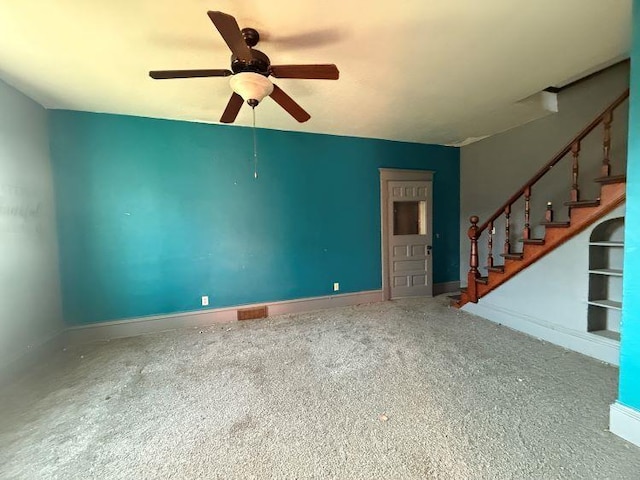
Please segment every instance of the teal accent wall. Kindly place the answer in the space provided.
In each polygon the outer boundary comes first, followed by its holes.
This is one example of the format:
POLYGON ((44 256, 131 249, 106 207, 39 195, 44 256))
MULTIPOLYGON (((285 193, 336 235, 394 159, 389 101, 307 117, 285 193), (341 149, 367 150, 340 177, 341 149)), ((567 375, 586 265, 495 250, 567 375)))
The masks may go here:
POLYGON ((619 401, 627 406, 640 410, 640 0, 634 0, 633 19, 633 39, 630 87, 631 87, 626 196, 625 246, 621 340, 619 401))
POLYGON ((257 133, 259 156, 259 179, 253 178, 252 131, 247 128, 69 111, 50 111, 51 152, 55 176, 64 314, 68 323, 79 324, 200 309, 200 296, 210 295, 210 308, 310 297, 332 294, 332 282, 340 282, 341 293, 381 289, 379 167, 434 170, 434 283, 459 280, 459 152, 457 148, 388 141, 260 129, 257 133))

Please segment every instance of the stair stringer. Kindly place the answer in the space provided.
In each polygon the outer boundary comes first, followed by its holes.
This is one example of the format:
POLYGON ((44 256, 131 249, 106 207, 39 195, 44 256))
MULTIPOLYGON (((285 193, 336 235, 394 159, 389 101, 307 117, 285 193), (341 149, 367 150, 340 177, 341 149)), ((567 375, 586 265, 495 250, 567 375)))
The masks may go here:
MULTIPOLYGON (((461 309, 494 322, 612 364, 618 364, 620 342, 587 332, 588 314, 589 276, 588 272, 589 260, 589 241, 591 229, 585 229, 521 272, 500 288, 488 293, 476 304, 469 302, 461 309)), ((625 207, 623 203, 598 219, 598 223, 616 217, 624 216, 625 207)))

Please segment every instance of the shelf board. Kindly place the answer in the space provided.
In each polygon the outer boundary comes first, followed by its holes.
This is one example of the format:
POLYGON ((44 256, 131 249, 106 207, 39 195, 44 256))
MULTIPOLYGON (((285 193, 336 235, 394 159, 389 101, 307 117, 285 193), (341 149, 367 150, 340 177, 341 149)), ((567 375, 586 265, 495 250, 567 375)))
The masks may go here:
POLYGON ((616 269, 611 269, 606 268, 602 269, 595 269, 589 270, 589 273, 594 274, 612 276, 622 277, 622 270, 616 269))
POLYGON ((597 241, 593 242, 590 242, 589 245, 592 246, 613 247, 624 247, 624 243, 620 241, 597 241))
POLYGON ((613 340, 620 342, 620 333, 618 332, 613 331, 609 330, 599 330, 597 331, 593 331, 589 332, 589 333, 603 337, 613 340))
POLYGON ((598 306, 600 307, 618 310, 622 310, 622 304, 621 302, 605 299, 601 299, 599 300, 591 300, 587 302, 590 305, 598 306))

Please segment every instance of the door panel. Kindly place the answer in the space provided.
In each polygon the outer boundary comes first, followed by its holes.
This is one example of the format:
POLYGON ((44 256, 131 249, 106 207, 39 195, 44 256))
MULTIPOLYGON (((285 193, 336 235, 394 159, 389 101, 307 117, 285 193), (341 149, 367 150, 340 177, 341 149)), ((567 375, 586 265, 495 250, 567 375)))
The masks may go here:
POLYGON ((408 261, 396 260, 393 264, 394 272, 407 272, 422 271, 426 270, 427 266, 424 260, 418 260, 408 261))
POLYGON ((387 205, 388 265, 390 292, 391 298, 411 296, 432 296, 431 247, 431 218, 429 218, 431 195, 431 181, 389 181, 388 186, 388 200, 387 205))

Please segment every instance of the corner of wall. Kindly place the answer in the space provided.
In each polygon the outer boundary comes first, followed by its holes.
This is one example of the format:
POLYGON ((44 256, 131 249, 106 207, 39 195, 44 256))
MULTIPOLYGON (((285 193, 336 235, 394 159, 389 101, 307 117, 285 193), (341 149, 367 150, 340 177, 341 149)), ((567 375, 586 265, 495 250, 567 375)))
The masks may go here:
POLYGON ((3 294, 3 301, 0 305, 0 369, 13 369, 15 364, 27 362, 32 351, 39 350, 38 346, 49 342, 52 337, 56 338, 65 326, 62 319, 58 252, 49 135, 48 113, 43 107, 14 88, 0 81, 0 138, 3 143, 0 153, 0 192, 4 207, 0 211, 0 226, 2 230, 0 237, 0 288, 3 294))

